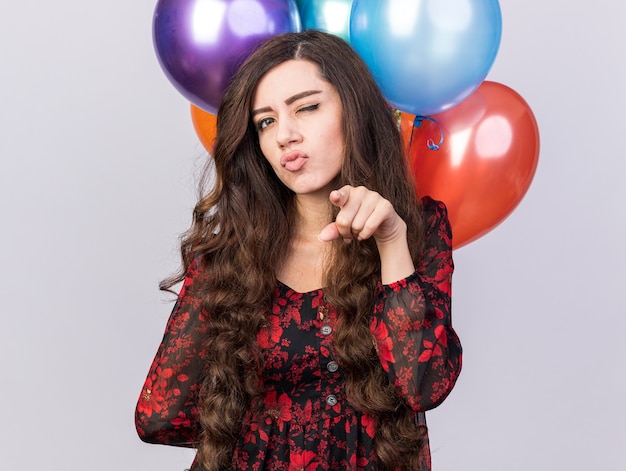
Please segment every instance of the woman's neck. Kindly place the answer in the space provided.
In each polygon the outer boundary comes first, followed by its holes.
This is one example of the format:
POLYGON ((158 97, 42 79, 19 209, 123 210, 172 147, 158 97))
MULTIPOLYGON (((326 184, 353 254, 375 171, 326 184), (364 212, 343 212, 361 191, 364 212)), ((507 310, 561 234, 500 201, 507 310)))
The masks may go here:
POLYGON ((310 195, 297 195, 295 202, 295 216, 292 241, 290 241, 289 248, 276 275, 279 281, 293 289, 302 293, 322 288, 324 284, 324 264, 331 245, 318 239, 319 232, 330 222, 330 200, 319 198, 314 198, 310 195))
POLYGON ((330 223, 330 203, 328 198, 322 198, 318 196, 310 195, 297 195, 295 203, 296 215, 294 236, 306 239, 316 239, 323 228, 330 223))

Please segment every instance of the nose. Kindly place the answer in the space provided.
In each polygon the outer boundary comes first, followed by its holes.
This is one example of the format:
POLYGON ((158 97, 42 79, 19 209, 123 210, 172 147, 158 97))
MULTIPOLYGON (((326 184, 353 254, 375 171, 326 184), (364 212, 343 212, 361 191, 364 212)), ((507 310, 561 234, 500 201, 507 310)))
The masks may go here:
POLYGON ((282 117, 277 123, 276 141, 281 148, 287 147, 302 140, 302 136, 296 120, 290 117, 282 117))

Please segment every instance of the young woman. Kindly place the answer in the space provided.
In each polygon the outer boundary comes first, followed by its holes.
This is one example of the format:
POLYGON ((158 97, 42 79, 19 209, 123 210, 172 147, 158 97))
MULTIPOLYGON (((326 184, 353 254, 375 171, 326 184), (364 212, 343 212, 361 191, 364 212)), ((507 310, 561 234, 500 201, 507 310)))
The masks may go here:
POLYGON ((430 458, 424 412, 440 404, 452 390, 461 368, 461 347, 450 321, 450 292, 453 267, 450 230, 444 205, 429 198, 418 199, 409 176, 398 129, 388 106, 361 59, 344 40, 318 31, 280 35, 263 44, 241 67, 224 96, 219 112, 212 168, 207 169, 207 177, 216 179, 194 209, 192 226, 182 239, 182 272, 161 284, 165 290, 183 280, 183 285, 137 405, 136 424, 139 435, 146 442, 199 448, 192 470, 430 470, 430 458))

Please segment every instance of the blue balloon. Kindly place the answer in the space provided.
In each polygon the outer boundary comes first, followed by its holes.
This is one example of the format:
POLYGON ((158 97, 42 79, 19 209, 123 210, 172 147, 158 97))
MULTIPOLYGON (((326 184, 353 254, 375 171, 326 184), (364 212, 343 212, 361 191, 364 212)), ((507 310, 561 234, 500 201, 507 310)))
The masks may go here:
POLYGON ((483 82, 495 59, 500 44, 502 27, 501 11, 498 0, 354 0, 350 21, 350 42, 367 64, 387 100, 395 107, 403 111, 417 115, 427 116, 447 110, 465 99, 483 82))
POLYGON ((298 0, 297 2, 303 29, 313 29, 322 31, 333 34, 340 37, 349 43, 350 41, 350 17, 353 0, 298 0))

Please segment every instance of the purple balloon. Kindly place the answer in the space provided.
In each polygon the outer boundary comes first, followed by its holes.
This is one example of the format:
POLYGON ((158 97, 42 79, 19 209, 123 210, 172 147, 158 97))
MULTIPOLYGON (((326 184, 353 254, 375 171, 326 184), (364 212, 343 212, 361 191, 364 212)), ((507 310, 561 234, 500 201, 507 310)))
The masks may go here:
POLYGON ((263 42, 273 36, 287 32, 300 31, 300 18, 295 0, 159 0, 156 6, 153 21, 153 40, 159 62, 166 75, 175 88, 193 104, 211 113, 216 114, 224 92, 233 75, 247 57, 263 42))

